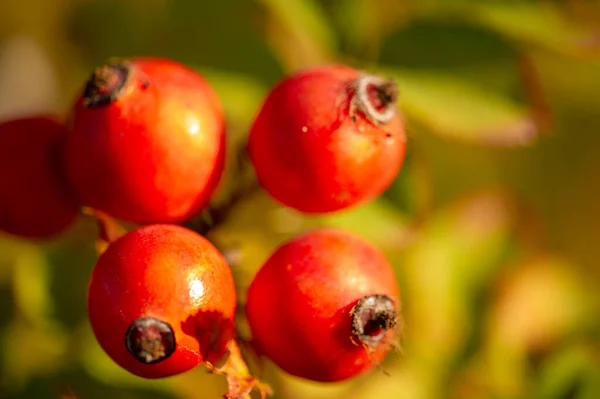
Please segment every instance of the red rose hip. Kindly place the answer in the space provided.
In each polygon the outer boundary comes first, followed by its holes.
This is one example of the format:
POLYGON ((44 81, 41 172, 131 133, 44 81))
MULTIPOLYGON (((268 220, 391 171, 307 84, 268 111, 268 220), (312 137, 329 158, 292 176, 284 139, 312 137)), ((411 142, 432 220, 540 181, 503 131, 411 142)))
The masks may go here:
POLYGON ((88 292, 88 315, 95 335, 102 348, 115 362, 129 372, 144 378, 162 378, 185 372, 204 362, 216 363, 227 352, 227 345, 235 333, 233 322, 236 304, 236 296, 233 277, 225 259, 209 241, 189 229, 174 225, 148 225, 131 231, 112 243, 100 257, 93 271, 88 292))
POLYGON ((66 144, 65 163, 69 179, 82 203, 124 220, 141 224, 183 222, 198 213, 209 201, 219 182, 224 165, 225 129, 221 104, 216 94, 202 76, 188 67, 169 59, 151 58, 135 58, 130 60, 109 62, 95 70, 75 104, 72 114, 72 128, 66 144))
POLYGON ((248 142, 249 154, 259 181, 269 194, 283 204, 306 213, 324 213, 338 211, 371 200, 379 195, 389 187, 397 175, 403 163, 406 141, 403 122, 397 110, 397 85, 392 81, 342 65, 331 65, 301 71, 281 81, 268 95, 250 131, 248 142))
POLYGON ((396 343, 400 326, 400 304, 399 289, 391 266, 379 250, 355 235, 339 230, 328 228, 321 228, 304 233, 285 243, 276 250, 257 273, 249 287, 246 308, 246 314, 257 349, 287 373, 307 379, 323 382, 341 381, 364 373, 376 366, 396 343))
POLYGON ((51 238, 63 232, 74 223, 80 207, 69 193, 62 173, 60 151, 67 130, 60 122, 49 116, 39 115, 9 120, 0 123, 0 230, 14 235, 32 239, 42 239, 51 238))

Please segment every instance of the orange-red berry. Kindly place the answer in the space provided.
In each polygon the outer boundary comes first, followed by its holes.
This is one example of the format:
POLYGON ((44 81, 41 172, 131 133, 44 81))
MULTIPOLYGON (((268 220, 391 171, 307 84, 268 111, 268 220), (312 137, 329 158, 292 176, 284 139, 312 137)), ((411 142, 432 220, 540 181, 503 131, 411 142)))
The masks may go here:
POLYGON ((62 173, 60 151, 66 133, 65 126, 52 117, 39 115, 9 120, 0 123, 0 229, 11 234, 27 238, 36 239, 51 238, 65 231, 76 219, 79 209, 77 202, 71 197, 62 173))
POLYGON ((72 113, 72 124, 65 151, 65 163, 70 181, 82 203, 124 220, 142 224, 159 223, 179 223, 192 217, 208 204, 219 182, 224 165, 225 137, 225 124, 220 101, 208 82, 197 72, 173 60, 157 58, 135 58, 129 60, 106 63, 95 71, 77 100, 72 113))
POLYGON ((249 153, 259 182, 274 198, 283 204, 306 213, 323 213, 337 211, 371 200, 384 192, 391 184, 401 168, 404 159, 406 140, 403 121, 397 110, 397 88, 394 82, 347 66, 333 65, 304 70, 288 77, 275 86, 266 99, 250 131, 248 142, 249 153))
POLYGON ((296 376, 316 381, 329 382, 341 381, 367 372, 379 363, 394 345, 400 328, 400 302, 399 289, 391 266, 379 250, 358 236, 333 228, 320 228, 300 235, 285 243, 276 250, 256 274, 248 290, 246 313, 252 334, 252 338, 258 350, 286 372, 296 376))
POLYGON ((204 362, 217 363, 226 353, 228 343, 235 334, 233 322, 236 304, 236 295, 233 277, 225 259, 210 242, 198 234, 184 227, 173 225, 148 225, 131 231, 112 243, 100 257, 93 271, 88 293, 88 314, 95 335, 102 348, 114 361, 129 372, 144 378, 162 378, 185 372, 204 362))

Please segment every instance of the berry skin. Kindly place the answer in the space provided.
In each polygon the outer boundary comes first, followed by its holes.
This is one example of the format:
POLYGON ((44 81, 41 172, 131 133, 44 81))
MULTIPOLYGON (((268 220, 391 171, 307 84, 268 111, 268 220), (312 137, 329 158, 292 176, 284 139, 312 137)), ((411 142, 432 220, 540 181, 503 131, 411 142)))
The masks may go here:
POLYGON ((87 83, 72 112, 72 128, 65 148, 65 163, 70 181, 82 203, 123 220, 140 224, 163 223, 178 223, 188 220, 207 205, 221 178, 225 159, 225 124, 221 104, 216 94, 203 77, 188 67, 168 59, 152 58, 136 58, 130 60, 108 63, 98 68, 87 83))
POLYGON ((404 160, 406 141, 403 122, 396 109, 397 88, 395 83, 342 65, 329 65, 302 71, 283 80, 268 95, 251 129, 248 140, 249 155, 260 183, 270 195, 281 203, 304 213, 325 213, 337 211, 371 200, 379 195, 389 187, 399 172, 404 160))
POLYGON ((0 229, 8 233, 30 239, 47 239, 57 236, 71 226, 77 217, 79 208, 75 200, 70 196, 62 174, 60 158, 60 150, 66 131, 63 125, 50 116, 39 115, 4 121, 0 126, 0 229))
POLYGON ((226 352, 226 346, 234 334, 233 320, 236 306, 236 296, 233 277, 225 259, 210 242, 198 234, 184 227, 173 225, 147 225, 131 231, 112 243, 100 257, 94 269, 88 291, 88 315, 95 335, 100 345, 115 362, 129 372, 144 378, 162 378, 182 373, 204 362, 216 363, 226 352))
POLYGON ((304 233, 285 243, 276 250, 257 273, 249 287, 246 308, 247 317, 257 349, 287 373, 306 379, 322 382, 332 382, 341 381, 364 373, 376 366, 385 356, 394 344, 400 328, 400 304, 399 291, 392 268, 379 250, 355 235, 331 228, 320 228, 304 233))

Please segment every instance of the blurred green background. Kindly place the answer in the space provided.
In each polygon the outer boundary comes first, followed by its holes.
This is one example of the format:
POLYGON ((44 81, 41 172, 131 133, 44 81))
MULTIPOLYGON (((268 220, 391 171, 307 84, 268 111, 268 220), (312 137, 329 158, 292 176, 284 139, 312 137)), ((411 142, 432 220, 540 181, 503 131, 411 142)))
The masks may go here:
MULTIPOLYGON (((357 232, 384 250, 394 266, 401 284, 405 324, 402 354, 390 354, 383 365, 390 375, 376 371, 351 381, 326 386, 288 377, 270 364, 263 377, 275 387, 275 398, 303 399, 362 398, 519 398, 592 399, 600 397, 600 1, 329 0, 0 0, 0 119, 38 112, 64 113, 94 67, 109 57, 147 55, 170 57, 199 69, 216 88, 226 108, 232 145, 242 140, 269 87, 290 72, 320 63, 340 62, 393 76, 399 81, 401 109, 407 119, 408 151, 405 165, 396 182, 381 199, 359 208, 329 216, 308 218, 280 207, 261 192, 241 203, 230 220, 210 236, 225 250, 240 250, 241 263, 234 268, 242 311, 245 287, 258 267, 281 241, 313 225, 333 225, 357 232)), ((217 398, 226 391, 223 380, 201 369, 162 381, 149 381, 131 376, 113 364, 94 341, 85 312, 87 281, 95 261, 95 224, 82 216, 75 227, 55 241, 34 243, 0 234, 0 399, 34 398, 129 399, 217 398)), ((241 334, 248 333, 240 316, 241 334)), ((219 193, 227 195, 226 183, 219 193)))

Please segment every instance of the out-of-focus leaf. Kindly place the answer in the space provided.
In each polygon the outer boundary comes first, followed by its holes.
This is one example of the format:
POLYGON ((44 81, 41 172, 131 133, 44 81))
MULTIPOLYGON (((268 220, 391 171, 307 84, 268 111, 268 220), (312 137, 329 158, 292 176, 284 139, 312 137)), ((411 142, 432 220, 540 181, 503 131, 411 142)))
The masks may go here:
POLYGON ((447 396, 440 377, 440 370, 417 358, 407 356, 404 362, 394 364, 390 367, 385 369, 389 375, 382 374, 376 375, 377 370, 374 370, 370 378, 359 384, 352 394, 344 397, 355 399, 388 398, 435 399, 447 396))
POLYGON ((431 167, 426 157, 422 155, 420 151, 413 147, 413 143, 409 136, 404 164, 395 180, 385 193, 385 197, 390 199, 396 207, 408 216, 415 218, 422 218, 433 208, 434 200, 434 196, 433 177, 431 173, 431 167))
POLYGON ((593 322, 595 318, 593 313, 596 305, 590 291, 576 271, 575 266, 565 260, 548 255, 534 258, 517 264, 506 272, 499 281, 488 327, 491 342, 501 350, 510 348, 529 353, 543 351, 568 334, 589 327, 588 323, 593 322))
MULTIPOLYGON (((0 352, 3 356, 2 363, 3 371, 0 375, 0 387, 3 383, 14 389, 21 387, 33 376, 41 373, 52 372, 63 365, 67 341, 67 337, 64 330, 51 318, 54 308, 54 302, 50 294, 50 272, 47 261, 40 246, 26 242, 15 240, 9 253, 12 258, 7 260, 12 266, 11 280, 14 305, 14 318, 6 328, 0 352)), ((12 239, 5 242, 10 243, 12 239)))
POLYGON ((308 380, 298 378, 277 370, 273 379, 278 378, 278 385, 275 392, 280 397, 292 397, 298 399, 320 399, 343 398, 349 397, 355 381, 344 381, 339 383, 327 385, 308 380))
MULTIPOLYGON (((531 377, 529 373, 529 365, 527 359, 516 355, 512 352, 508 351, 498 351, 486 352, 479 350, 471 360, 468 365, 462 370, 460 375, 456 375, 453 388, 454 392, 460 392, 466 389, 474 389, 469 387, 475 384, 475 388, 482 392, 472 399, 485 398, 530 398, 525 393, 530 390, 530 383, 531 377)), ((466 398, 462 395, 452 396, 458 399, 466 398)))
POLYGON ((316 220, 318 224, 335 227, 349 231, 359 235, 386 252, 392 252, 397 251, 405 247, 412 237, 412 231, 406 216, 397 208, 387 200, 382 198, 346 211, 320 217, 316 220))
POLYGON ((407 115, 433 132, 445 138, 473 144, 499 146, 520 146, 531 143, 539 133, 535 122, 526 107, 500 95, 490 92, 460 79, 437 73, 430 73, 387 69, 384 73, 398 81, 400 93, 400 106, 407 115))
POLYGON ((477 326, 476 316, 482 291, 490 284, 509 252, 514 226, 514 199, 501 190, 490 189, 470 194, 437 211, 423 227, 414 243, 408 250, 399 272, 402 276, 404 301, 407 305, 405 311, 405 351, 407 359, 413 359, 408 367, 418 371, 418 376, 410 375, 407 388, 396 388, 399 397, 413 397, 436 398, 446 392, 445 382, 457 359, 464 354, 477 326))
POLYGON ((304 67, 313 64, 331 60, 335 53, 337 46, 335 32, 330 28, 330 24, 319 4, 313 0, 260 0, 267 10, 272 18, 267 38, 275 49, 280 59, 288 70, 304 67))
POLYGON ((51 373, 63 366, 68 339, 64 330, 53 323, 32 326, 27 320, 17 319, 10 324, 4 333, 2 343, 4 356, 3 363, 3 372, 0 376, 0 386, 6 386, 15 389, 21 388, 32 376, 47 373, 51 373))
POLYGON ((407 337, 410 341, 416 356, 424 357, 441 365, 445 365, 464 350, 474 327, 474 308, 481 292, 494 276, 508 252, 513 228, 514 206, 511 197, 499 190, 486 190, 465 197, 441 210, 424 227, 414 245, 409 250, 401 271, 404 275, 404 290, 410 307, 407 311, 407 337))
POLYGON ((54 310, 54 303, 50 293, 50 271, 46 260, 39 247, 31 246, 28 251, 24 251, 15 259, 15 263, 13 271, 13 291, 15 303, 20 314, 30 323, 39 325, 44 324, 54 310))
POLYGON ((237 127, 242 126, 248 126, 261 105, 267 90, 263 85, 251 76, 238 73, 221 70, 205 66, 192 66, 201 73, 206 78, 217 93, 224 107, 228 120, 237 127))
POLYGON ((561 340, 586 328, 586 324, 594 320, 592 298, 573 265, 561 259, 549 255, 546 255, 520 261, 505 269, 505 273, 497 280, 496 290, 492 298, 491 308, 484 323, 482 345, 473 366, 479 380, 484 380, 489 389, 498 397, 532 397, 528 393, 533 389, 529 362, 530 356, 545 353, 561 340))
POLYGON ((375 6, 373 0, 345 0, 341 1, 330 2, 332 9, 331 13, 336 23, 337 28, 344 40, 345 51, 360 57, 373 59, 378 55, 380 46, 383 40, 392 30, 396 30, 410 14, 412 6, 411 2, 395 1, 380 2, 375 6))
MULTIPOLYGON (((535 399, 561 399, 567 397, 574 392, 578 393, 574 397, 579 398, 583 398, 584 391, 594 389, 593 384, 588 384, 588 380, 593 381, 590 377, 595 377, 595 381, 599 381, 595 385, 595 391, 596 395, 600 394, 600 367, 599 348, 590 344, 580 343, 576 343, 554 353, 553 353, 545 363, 540 374, 539 385, 536 390, 535 399)), ((589 396, 590 398, 599 396, 589 396)))
POLYGON ((543 47, 563 54, 572 55, 587 54, 600 51, 600 30, 595 30, 568 16, 564 9, 558 5, 548 1, 538 2, 513 2, 487 1, 485 2, 468 2, 468 5, 457 3, 456 15, 482 25, 510 38, 528 44, 543 47))
POLYGON ((582 382, 579 389, 577 399, 595 399, 600 397, 600 368, 597 363, 596 366, 587 371, 583 377, 582 382))
POLYGON ((8 281, 12 274, 13 267, 21 252, 26 250, 30 247, 34 249, 34 245, 28 245, 23 241, 3 232, 0 232, 0 285, 8 281))
POLYGON ((54 391, 52 396, 42 396, 24 395, 22 399, 35 397, 43 398, 56 398, 56 391, 60 391, 61 395, 60 399, 102 399, 106 398, 117 399, 131 399, 135 398, 154 399, 183 399, 185 396, 178 395, 174 392, 169 392, 166 390, 155 390, 150 387, 128 387, 109 385, 95 379, 80 368, 70 368, 58 375, 54 375, 52 380, 46 382, 54 391))

